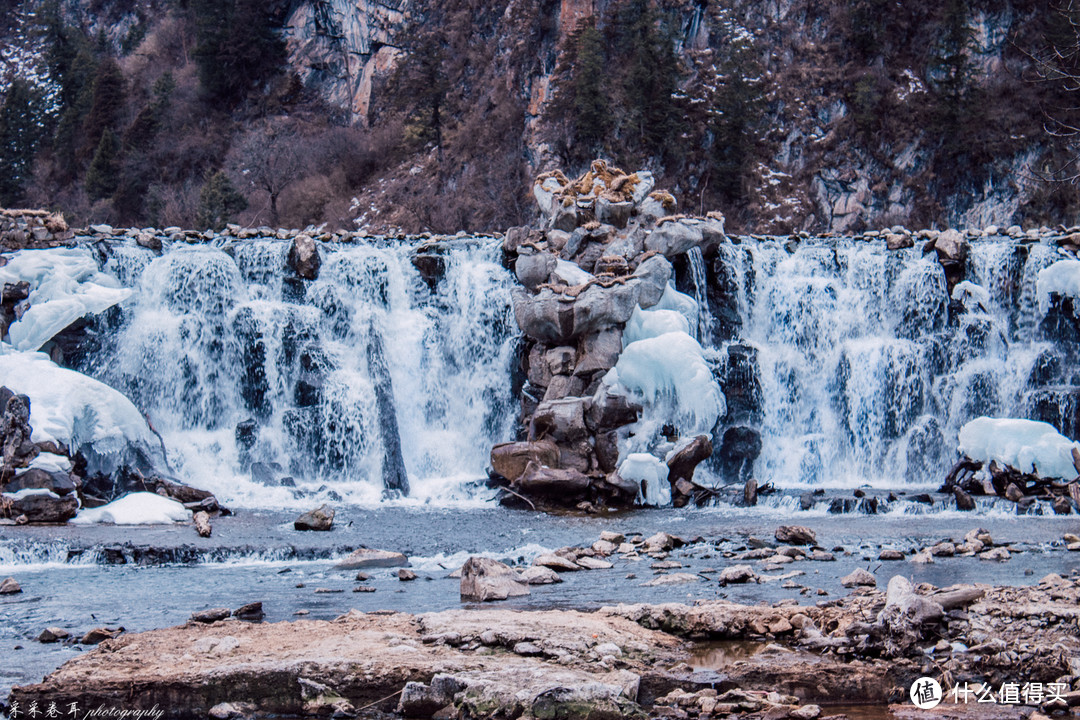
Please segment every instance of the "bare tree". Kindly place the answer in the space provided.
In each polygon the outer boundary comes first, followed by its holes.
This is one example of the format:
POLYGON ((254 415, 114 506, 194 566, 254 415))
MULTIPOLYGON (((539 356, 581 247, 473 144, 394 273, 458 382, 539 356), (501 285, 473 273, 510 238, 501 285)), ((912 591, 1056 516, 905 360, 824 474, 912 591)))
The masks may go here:
POLYGON ((302 151, 303 138, 293 125, 283 120, 268 120, 248 132, 235 151, 234 166, 244 185, 266 193, 268 197, 271 226, 279 223, 278 200, 284 190, 303 176, 307 168, 307 159, 302 151))

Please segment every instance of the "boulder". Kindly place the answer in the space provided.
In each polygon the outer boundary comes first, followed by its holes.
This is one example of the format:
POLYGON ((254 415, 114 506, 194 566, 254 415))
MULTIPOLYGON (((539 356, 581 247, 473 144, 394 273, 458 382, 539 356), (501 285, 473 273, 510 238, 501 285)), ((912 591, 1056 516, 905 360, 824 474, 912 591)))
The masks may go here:
POLYGON ((735 584, 739 584, 751 582, 757 582, 758 576, 749 565, 736 565, 725 568, 718 576, 718 580, 721 585, 735 584))
POLYGON ((294 521, 294 529, 301 531, 328 531, 332 529, 335 511, 327 505, 323 505, 318 508, 304 513, 294 521))
POLYGON ((691 220, 663 222, 645 238, 645 251, 654 251, 666 257, 671 258, 684 253, 693 247, 701 244, 703 237, 701 226, 699 222, 691 220))
POLYGON ((642 410, 641 406, 633 403, 623 394, 612 392, 609 386, 601 384, 593 398, 589 408, 587 420, 592 428, 600 429, 617 428, 635 422, 642 410))
POLYGON ((531 594, 528 587, 519 577, 516 571, 505 564, 489 558, 473 556, 468 559, 461 570, 460 595, 461 600, 481 602, 506 599, 512 597, 531 594))
POLYGON ((595 204, 595 212, 596 218, 599 222, 611 225, 617 228, 625 228, 629 221, 633 208, 633 203, 629 201, 613 202, 603 197, 599 197, 595 204))
POLYGON ((125 629, 121 627, 117 628, 102 627, 93 629, 83 635, 79 641, 82 645, 96 645, 106 640, 112 639, 120 635, 125 629))
POLYGON ((555 256, 546 252, 534 252, 530 254, 519 254, 515 262, 515 274, 522 285, 532 291, 542 284, 547 282, 549 277, 556 267, 557 261, 555 256))
POLYGON ((258 623, 262 621, 265 615, 261 601, 257 601, 243 605, 232 612, 232 616, 240 620, 247 622, 258 623))
POLYGON ((572 441, 585 437, 588 433, 585 421, 585 415, 591 404, 591 398, 569 397, 560 399, 541 402, 533 416, 530 427, 530 438, 538 439, 551 438, 557 442, 572 441))
POLYGON ((492 449, 490 458, 494 472, 512 482, 516 480, 524 473, 527 466, 531 462, 541 466, 558 467, 559 449, 554 442, 547 440, 539 440, 496 444, 492 449))
POLYGON ((604 273, 610 274, 619 277, 627 275, 630 273, 629 263, 625 257, 621 255, 612 255, 608 254, 600 256, 594 264, 593 274, 598 275, 604 273))
POLYGON ((868 571, 862 568, 858 568, 850 574, 841 578, 841 583, 843 587, 848 588, 865 586, 876 587, 876 578, 868 571))
POLYGON ((893 251, 910 248, 914 246, 914 241, 911 235, 903 234, 890 233, 886 235, 886 243, 887 249, 893 251))
POLYGON ((752 427, 737 426, 728 428, 724 431, 720 444, 718 456, 720 463, 720 473, 725 482, 745 484, 748 478, 752 477, 754 464, 761 451, 762 445, 760 432, 752 427))
POLYGON ((67 473, 63 472, 51 472, 38 468, 31 468, 18 475, 4 486, 4 492, 13 493, 28 489, 38 489, 47 490, 61 496, 67 495, 75 491, 76 487, 67 473))
POLYGON ((544 361, 547 365, 551 375, 568 375, 574 371, 577 359, 577 354, 575 348, 568 346, 561 346, 552 348, 544 353, 544 361))
POLYGON ((673 484, 680 479, 692 481, 695 468, 698 464, 712 455, 713 449, 712 444, 707 435, 698 435, 685 445, 676 451, 667 462, 669 470, 668 479, 673 484))
POLYGON ((550 567, 535 565, 523 571, 520 575, 520 579, 528 585, 538 585, 558 583, 563 582, 562 578, 550 567))
POLYGON ((545 402, 563 399, 574 396, 580 396, 584 389, 584 382, 581 377, 564 375, 554 375, 542 399, 545 402))
POLYGON ((227 608, 213 608, 207 610, 199 611, 194 613, 190 616, 189 621, 197 623, 208 624, 225 620, 231 615, 231 611, 227 608))
POLYGON ((15 494, 4 494, 0 503, 0 507, 6 506, 11 517, 25 516, 30 523, 65 523, 77 514, 79 503, 74 493, 63 496, 58 495, 48 490, 25 490, 15 494))
POLYGON ((533 559, 533 567, 543 567, 555 570, 570 571, 577 571, 582 569, 582 566, 567 558, 555 553, 544 553, 533 559))
POLYGON ((287 261, 289 266, 299 277, 309 280, 317 279, 321 264, 321 258, 314 240, 309 235, 298 235, 294 239, 290 247, 287 261))
POLYGON ((622 330, 618 327, 608 327, 583 336, 581 343, 582 353, 574 369, 575 374, 583 377, 599 371, 607 371, 615 365, 622 350, 622 330))
POLYGON ((779 526, 775 533, 775 538, 778 542, 791 545, 806 545, 816 543, 816 534, 809 528, 802 526, 779 526))
POLYGON ((543 466, 530 462, 525 471, 511 486, 514 491, 529 496, 545 496, 562 500, 575 499, 587 491, 591 482, 590 477, 575 469, 556 469, 543 466))
POLYGON ((365 548, 356 549, 346 557, 335 564, 335 568, 344 569, 376 568, 387 567, 403 567, 409 564, 408 558, 404 554, 397 552, 365 548))
POLYGON ((37 639, 42 644, 54 643, 69 638, 70 634, 66 629, 58 627, 46 627, 39 635, 37 639))
POLYGON ((21 593, 22 591, 21 587, 17 581, 11 577, 9 577, 0 582, 0 595, 8 595, 21 593))
POLYGON ((431 718, 434 714, 453 703, 454 695, 465 687, 458 679, 451 675, 435 675, 429 685, 414 681, 406 683, 402 691, 397 709, 398 713, 410 718, 431 718))

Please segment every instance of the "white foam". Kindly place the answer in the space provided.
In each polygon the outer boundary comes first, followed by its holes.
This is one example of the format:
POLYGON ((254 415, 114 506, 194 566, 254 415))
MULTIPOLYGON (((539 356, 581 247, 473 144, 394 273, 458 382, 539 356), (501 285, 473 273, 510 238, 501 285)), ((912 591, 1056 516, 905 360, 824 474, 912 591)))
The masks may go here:
POLYGON ((1074 442, 1057 432, 1055 428, 1047 423, 1023 419, 979 417, 964 425, 959 432, 959 451, 974 460, 986 463, 994 461, 1026 473, 1035 473, 1042 477, 1071 479, 1079 475, 1073 463, 1072 451, 1080 451, 1080 443, 1074 442))
POLYGON ((154 493, 144 492, 137 492, 129 494, 102 507, 82 510, 69 522, 75 524, 155 525, 164 525, 191 520, 192 513, 179 502, 154 493))

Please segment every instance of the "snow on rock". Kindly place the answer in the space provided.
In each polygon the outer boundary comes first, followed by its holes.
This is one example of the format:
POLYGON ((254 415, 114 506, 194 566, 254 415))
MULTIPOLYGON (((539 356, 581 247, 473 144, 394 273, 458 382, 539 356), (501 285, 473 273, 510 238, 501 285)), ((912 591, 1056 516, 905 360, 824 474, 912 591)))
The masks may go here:
POLYGON ((658 336, 642 339, 628 344, 620 355, 615 367, 605 376, 604 383, 613 387, 621 384, 648 405, 657 405, 666 401, 673 403, 674 417, 669 418, 678 424, 682 434, 710 433, 718 420, 726 410, 724 398, 704 358, 704 351, 700 344, 684 332, 669 332, 658 336))
MULTIPOLYGON (((34 442, 52 441, 66 444, 73 451, 82 450, 94 466, 94 460, 104 461, 105 468, 90 467, 91 471, 112 472, 108 465, 130 462, 129 454, 133 449, 149 459, 161 454, 160 443, 141 413, 125 396, 107 385, 74 371, 59 367, 43 353, 9 353, 0 354, 0 384, 30 397, 32 436, 34 442)), ((159 463, 164 466, 163 454, 159 463)))
POLYGON ((1050 294, 1056 294, 1076 298, 1080 297, 1080 260, 1063 260, 1054 263, 1040 271, 1038 275, 1037 286, 1040 312, 1044 317, 1049 310, 1050 294))
POLYGON ((29 310, 10 326, 8 333, 12 345, 16 350, 27 351, 38 350, 54 336, 80 317, 101 312, 131 296, 132 290, 121 287, 116 279, 100 272, 90 250, 83 248, 59 248, 44 250, 25 250, 17 253, 0 271, 0 284, 26 282, 30 285, 29 310))
POLYGON ((192 513, 177 501, 149 492, 134 492, 101 507, 81 510, 70 522, 74 524, 90 524, 109 523, 119 525, 143 525, 170 524, 178 522, 185 522, 191 519, 192 513))
POLYGON ((623 479, 638 483, 640 488, 637 500, 639 504, 658 506, 665 505, 670 502, 670 486, 667 480, 668 474, 668 468, 666 464, 657 458, 647 453, 631 453, 618 467, 618 475, 623 479))
MULTIPOLYGON (((26 470, 32 469, 39 469, 48 472, 69 472, 72 468, 72 464, 69 458, 52 453, 40 452, 30 463, 26 470)), ((25 470, 17 472, 20 474, 25 470)))
POLYGON ((637 306, 623 331, 622 342, 624 348, 635 342, 673 332, 681 332, 689 335, 690 324, 684 316, 679 311, 662 309, 643 310, 637 306))
POLYGON ((952 300, 961 302, 968 311, 980 309, 984 311, 990 307, 990 296, 988 291, 980 285, 967 281, 962 281, 955 286, 951 296, 952 300))
POLYGON ((571 286, 583 285, 593 279, 593 275, 584 270, 574 263, 559 259, 556 263, 555 269, 552 274, 571 286))
POLYGON ((1073 463, 1072 452, 1074 448, 1080 452, 1080 443, 1074 442, 1059 433, 1048 423, 1022 419, 980 417, 973 420, 962 427, 959 433, 959 451, 973 460, 987 463, 994 461, 1025 473, 1034 473, 1047 478, 1075 478, 1078 473, 1073 463))

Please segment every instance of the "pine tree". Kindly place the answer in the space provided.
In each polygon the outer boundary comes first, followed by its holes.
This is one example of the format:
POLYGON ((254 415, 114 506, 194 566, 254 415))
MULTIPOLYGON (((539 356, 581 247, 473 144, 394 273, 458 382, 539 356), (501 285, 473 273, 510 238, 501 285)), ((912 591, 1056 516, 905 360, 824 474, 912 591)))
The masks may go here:
POLYGON ((31 176, 33 159, 44 132, 44 115, 40 107, 42 96, 32 85, 16 77, 11 83, 0 107, 0 182, 0 204, 9 206, 21 200, 25 183, 31 176))
POLYGON ((280 37, 272 17, 260 0, 191 0, 190 7, 194 15, 197 40, 194 55, 198 66, 201 89, 209 101, 233 104, 241 100, 252 87, 264 82, 279 72, 285 60, 285 43, 280 37))
POLYGON ((588 25, 578 32, 574 44, 575 53, 572 68, 572 84, 575 134, 577 142, 590 158, 599 150, 611 126, 610 110, 604 87, 605 70, 603 37, 594 25, 588 25))
POLYGON ((97 147, 86 174, 85 185, 88 196, 95 201, 111 196, 117 189, 119 181, 120 162, 119 153, 119 143, 115 133, 107 127, 101 136, 97 147))
POLYGON ((445 40, 439 32, 417 32, 407 46, 408 57, 400 67, 395 79, 399 96, 409 99, 411 112, 408 124, 405 129, 407 142, 423 145, 429 142, 441 151, 443 145, 444 121, 449 83, 446 71, 445 52, 445 40))
POLYGON ((953 158, 962 153, 965 144, 964 127, 968 121, 971 109, 971 87, 973 68, 969 56, 973 35, 968 18, 968 0, 945 0, 942 10, 942 22, 943 32, 936 56, 931 66, 936 102, 932 116, 933 128, 944 140, 943 149, 947 158, 953 158))
POLYGON ((88 154, 98 147, 102 136, 106 129, 115 129, 123 111, 126 93, 126 82, 122 72, 114 59, 107 57, 98 66, 93 83, 92 98, 89 112, 83 125, 84 143, 84 154, 88 154))
POLYGON ((248 204, 247 200, 235 187, 224 172, 219 170, 208 175, 205 182, 200 191, 200 196, 196 222, 199 227, 219 231, 240 212, 247 208, 248 204))

